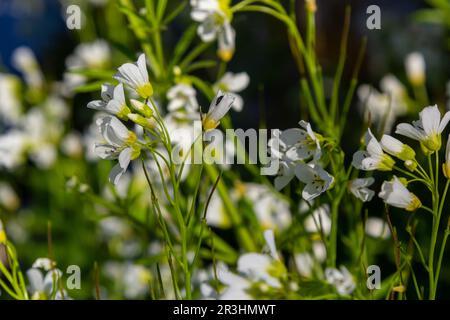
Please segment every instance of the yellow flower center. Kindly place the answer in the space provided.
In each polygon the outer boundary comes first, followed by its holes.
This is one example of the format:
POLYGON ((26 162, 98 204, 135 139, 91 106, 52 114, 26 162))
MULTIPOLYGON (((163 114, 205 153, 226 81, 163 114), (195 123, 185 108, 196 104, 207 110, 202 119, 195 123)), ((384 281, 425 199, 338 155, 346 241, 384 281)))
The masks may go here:
POLYGON ((207 117, 205 117, 205 119, 203 121, 203 127, 205 131, 211 130, 216 128, 219 124, 220 122, 214 120, 207 117))
POLYGON ((143 98, 146 99, 152 96, 153 94, 153 88, 151 84, 149 83, 145 83, 145 84, 140 86, 136 88, 137 93, 143 98))

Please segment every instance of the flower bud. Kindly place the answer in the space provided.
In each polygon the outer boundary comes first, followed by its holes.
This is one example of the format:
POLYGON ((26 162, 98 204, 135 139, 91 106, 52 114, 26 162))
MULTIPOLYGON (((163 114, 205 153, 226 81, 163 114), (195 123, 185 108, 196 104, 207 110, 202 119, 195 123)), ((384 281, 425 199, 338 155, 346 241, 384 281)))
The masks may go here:
POLYGON ((133 105, 133 109, 142 115, 147 118, 151 118, 151 117, 153 114, 153 110, 146 104, 140 101, 133 99, 130 100, 132 107, 133 105))
POLYGON ((149 119, 145 118, 138 114, 134 113, 130 113, 128 116, 129 119, 135 123, 145 128, 151 129, 155 128, 156 124, 155 120, 152 118, 149 119))

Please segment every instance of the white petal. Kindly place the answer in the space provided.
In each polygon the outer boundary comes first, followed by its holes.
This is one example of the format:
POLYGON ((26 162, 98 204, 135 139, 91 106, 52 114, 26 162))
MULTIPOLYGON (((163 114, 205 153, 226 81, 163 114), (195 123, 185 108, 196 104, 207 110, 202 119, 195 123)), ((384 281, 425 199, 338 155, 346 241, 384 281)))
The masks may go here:
POLYGON ((110 172, 109 177, 109 181, 115 185, 117 185, 120 179, 125 172, 125 170, 118 164, 114 166, 110 172))
POLYGON ((449 111, 447 112, 446 112, 440 123, 438 133, 442 133, 445 129, 445 128, 450 120, 450 111, 449 111))
POLYGON ((270 250, 271 255, 274 259, 278 260, 279 258, 276 247, 274 234, 273 231, 274 230, 267 230, 265 231, 264 232, 264 237, 267 244, 270 250))
POLYGON ((418 141, 422 140, 424 137, 423 133, 416 128, 411 125, 412 124, 405 123, 401 123, 397 125, 395 133, 405 136, 418 141))
POLYGON ((441 115, 437 105, 433 105, 435 106, 430 106, 423 109, 420 113, 420 118, 426 135, 430 135, 438 133, 440 124, 440 121, 441 115))

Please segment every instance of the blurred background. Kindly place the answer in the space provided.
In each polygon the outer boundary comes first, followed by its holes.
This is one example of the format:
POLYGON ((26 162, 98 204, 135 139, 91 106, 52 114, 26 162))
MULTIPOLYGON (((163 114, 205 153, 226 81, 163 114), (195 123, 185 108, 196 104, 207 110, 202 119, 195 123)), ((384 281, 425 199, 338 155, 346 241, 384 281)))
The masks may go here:
MULTIPOLYGON (((418 51, 424 55, 427 65, 427 85, 432 102, 443 106, 447 103, 446 84, 450 78, 449 29, 442 23, 432 23, 430 16, 418 16, 417 11, 432 8, 430 2, 418 0, 357 0, 353 1, 333 0, 317 0, 317 50, 324 72, 330 77, 324 79, 325 87, 331 92, 331 80, 335 71, 346 3, 351 5, 352 13, 348 56, 351 63, 355 60, 363 37, 368 37, 368 46, 360 77, 361 82, 377 87, 381 78, 388 73, 394 73, 402 82, 406 82, 404 59, 409 52, 418 51), (367 7, 374 4, 381 8, 382 30, 370 30, 366 29, 367 7)), ((65 165, 65 169, 54 172, 44 181, 38 173, 24 169, 19 170, 13 175, 0 169, 0 180, 10 181, 21 200, 21 211, 7 217, 11 222, 8 227, 24 265, 31 265, 36 257, 48 255, 48 221, 51 221, 52 245, 53 254, 61 266, 75 264, 90 272, 83 274, 83 290, 75 293, 75 297, 91 297, 94 275, 93 262, 109 259, 111 243, 97 241, 99 234, 96 224, 97 219, 94 213, 98 208, 79 202, 78 198, 64 191, 67 178, 74 174, 83 175, 76 163, 83 160, 75 158, 65 165), (60 194, 56 198, 49 195, 60 194), (61 192, 48 192, 55 189, 61 192)), ((24 76, 14 66, 12 55, 17 48, 27 46, 33 51, 47 81, 63 82, 68 58, 80 42, 93 41, 98 38, 106 39, 116 48, 113 69, 129 59, 123 51, 113 45, 124 41, 132 51, 138 48, 127 28, 109 29, 111 25, 126 25, 123 17, 112 15, 111 4, 114 0, 67 1, 49 0, 0 0, 0 72, 24 76), (88 18, 80 31, 67 30, 65 9, 71 4, 79 4, 88 18)), ((232 116, 236 128, 255 128, 262 125, 268 128, 286 128, 295 127, 305 111, 300 108, 298 88, 298 72, 290 52, 284 27, 278 21, 260 14, 250 13, 234 17, 233 25, 237 31, 236 58, 231 61, 228 70, 235 72, 247 72, 251 78, 249 87, 242 93, 245 103, 244 111, 232 116)), ((85 107, 97 94, 78 92, 66 98, 73 102, 69 123, 70 131, 83 132, 90 126, 93 113, 85 107)), ((164 37, 165 45, 173 47, 190 19, 187 7, 164 37)), ((354 131, 359 133, 363 125, 359 112, 350 112, 349 138, 343 146, 353 152, 360 136, 350 134, 354 131)), ((110 163, 98 163, 96 173, 84 177, 100 189, 100 181, 105 181, 110 167, 110 163)), ((442 279, 447 285, 440 288, 443 293, 450 288, 450 272, 442 273, 442 279)), ((351 72, 350 66, 344 76, 344 85, 348 85, 351 72)), ((356 111, 359 99, 355 98, 352 110, 356 111)), ((207 100, 200 97, 200 103, 206 108, 207 100)), ((388 264, 394 270, 391 258, 385 258, 388 264)), ((0 126, 0 133, 7 130, 6 126, 0 126)), ((206 54, 214 56, 216 52, 212 50, 206 54)), ((298 0, 300 12, 303 6, 298 0)), ((383 208, 378 204, 374 208, 383 208)))

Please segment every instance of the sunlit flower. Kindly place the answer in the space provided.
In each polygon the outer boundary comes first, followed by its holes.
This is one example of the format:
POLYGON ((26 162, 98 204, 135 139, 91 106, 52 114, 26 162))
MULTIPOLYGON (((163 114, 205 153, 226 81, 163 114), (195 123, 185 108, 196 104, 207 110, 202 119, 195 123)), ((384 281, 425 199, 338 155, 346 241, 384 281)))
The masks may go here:
POLYGON ((382 186, 379 196, 381 198, 388 204, 395 207, 402 208, 408 211, 414 211, 422 206, 421 202, 417 196, 410 192, 400 180, 395 176, 392 181, 385 181, 382 186))
POLYGON ((138 58, 136 64, 128 63, 123 64, 122 66, 118 68, 118 73, 113 77, 117 80, 125 84, 130 88, 136 91, 137 94, 143 98, 146 99, 153 95, 153 88, 149 80, 149 78, 146 63, 146 59, 144 54, 141 54, 138 58))
POLYGON ((220 121, 230 109, 235 99, 232 95, 219 91, 214 99, 211 103, 208 111, 206 115, 204 115, 202 121, 204 130, 207 131, 216 128, 220 123, 220 121))
POLYGON ((116 116, 122 119, 127 119, 127 115, 131 112, 126 103, 125 95, 123 87, 123 84, 120 84, 115 87, 109 84, 103 84, 101 90, 101 94, 102 100, 95 100, 88 103, 87 107, 93 109, 111 114, 116 116))
POLYGON ((235 111, 241 111, 243 107, 243 100, 241 96, 236 93, 243 91, 248 85, 250 80, 248 74, 244 72, 234 74, 228 71, 214 86, 215 91, 221 90, 225 92, 229 92, 235 96, 235 100, 232 107, 235 111))
POLYGON ((140 153, 140 147, 136 144, 137 140, 136 134, 125 127, 117 118, 110 116, 106 116, 97 120, 97 124, 105 141, 95 145, 95 150, 98 156, 103 159, 118 159, 119 163, 111 170, 110 177, 110 181, 116 185, 122 175, 126 170, 131 160, 136 159, 140 153))
POLYGON ((359 178, 352 180, 349 184, 349 188, 352 194, 364 202, 371 201, 375 193, 374 191, 369 189, 368 187, 372 185, 375 181, 376 180, 372 177, 367 177, 369 178, 359 178))
POLYGON ((406 72, 409 80, 413 85, 417 86, 422 85, 425 81, 425 68, 426 70, 425 60, 422 54, 418 52, 414 52, 409 54, 406 58, 405 63, 406 72))
POLYGON ((340 295, 349 295, 355 290, 356 286, 353 277, 345 266, 341 266, 340 269, 330 268, 325 269, 325 277, 328 283, 329 283, 335 287, 337 291, 340 295))
POLYGON ((374 238, 388 239, 391 234, 388 224, 382 219, 377 217, 369 217, 366 222, 365 225, 365 230, 366 234, 374 238))
POLYGON ((366 151, 359 150, 353 155, 353 159, 352 164, 355 168, 368 171, 372 170, 389 171, 394 167, 395 162, 388 154, 384 153, 382 148, 380 144, 377 140, 372 133, 369 128, 365 138, 366 147, 366 151))
POLYGON ((413 124, 403 123, 397 125, 396 133, 419 141, 423 149, 427 152, 433 153, 441 148, 441 134, 450 120, 450 111, 446 112, 441 121, 441 114, 437 105, 425 107, 419 114, 419 121, 413 121, 413 124))
POLYGON ((300 181, 306 184, 302 192, 302 196, 305 201, 310 201, 317 197, 324 192, 330 188, 334 180, 334 177, 324 170, 320 165, 314 164, 298 164, 295 169, 295 174, 300 181))

